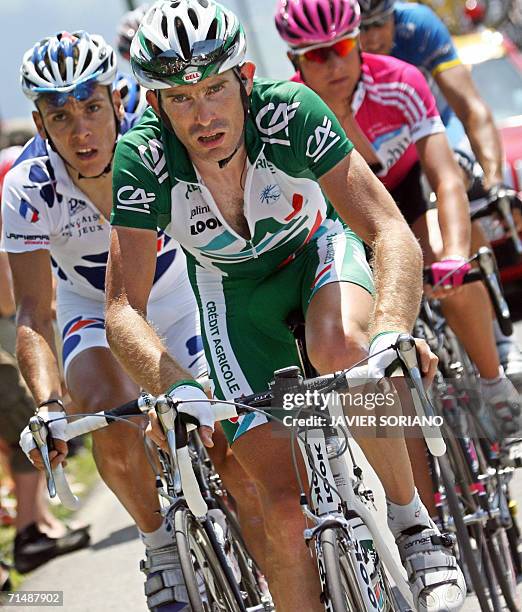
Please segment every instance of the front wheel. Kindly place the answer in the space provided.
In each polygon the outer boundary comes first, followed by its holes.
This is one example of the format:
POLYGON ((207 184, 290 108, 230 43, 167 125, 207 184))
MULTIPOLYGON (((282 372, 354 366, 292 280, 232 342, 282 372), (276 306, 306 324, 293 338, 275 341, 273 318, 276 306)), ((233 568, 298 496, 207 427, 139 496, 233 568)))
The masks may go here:
POLYGON ((395 591, 391 586, 377 556, 373 558, 374 570, 370 576, 366 560, 367 554, 360 541, 355 540, 349 544, 346 533, 341 529, 328 528, 321 532, 318 547, 318 564, 323 591, 322 598, 326 610, 334 612, 361 612, 378 610, 382 612, 395 612, 401 610, 410 609, 398 601, 395 591))
POLYGON ((218 559, 203 525, 198 521, 186 507, 180 506, 174 510, 174 521, 175 535, 184 579, 192 612, 212 612, 224 610, 232 612, 244 612, 244 606, 238 603, 234 592, 218 559))
POLYGON ((320 549, 318 561, 321 580, 323 587, 323 597, 326 609, 335 612, 358 612, 366 610, 364 598, 360 590, 355 568, 354 568, 351 556, 344 541, 344 535, 341 530, 329 528, 321 532, 319 545, 320 549), (329 602, 330 607, 326 606, 329 602))

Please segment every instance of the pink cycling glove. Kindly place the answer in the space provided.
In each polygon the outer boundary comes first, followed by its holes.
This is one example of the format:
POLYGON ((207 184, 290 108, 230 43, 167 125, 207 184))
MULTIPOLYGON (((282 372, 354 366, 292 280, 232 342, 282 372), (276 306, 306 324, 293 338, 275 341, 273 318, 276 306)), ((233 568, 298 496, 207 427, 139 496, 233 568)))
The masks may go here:
POLYGON ((447 287, 457 287, 462 285, 466 273, 471 269, 471 265, 463 259, 452 258, 436 262, 431 266, 433 281, 433 285, 435 285, 444 277, 454 270, 457 270, 442 282, 442 286, 447 287))

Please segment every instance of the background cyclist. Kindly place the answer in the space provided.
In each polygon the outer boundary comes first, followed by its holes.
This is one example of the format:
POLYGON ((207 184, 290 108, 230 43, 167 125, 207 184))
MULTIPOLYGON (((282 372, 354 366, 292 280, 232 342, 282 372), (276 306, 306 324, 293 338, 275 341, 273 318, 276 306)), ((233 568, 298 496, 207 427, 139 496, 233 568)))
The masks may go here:
MULTIPOLYGON (((109 350, 104 330, 104 289, 110 230, 108 220, 112 203, 112 162, 117 137, 129 127, 118 94, 112 87, 116 72, 115 52, 100 36, 81 31, 73 33, 64 32, 40 41, 23 56, 20 81, 25 95, 36 104, 33 116, 39 135, 31 142, 5 178, 2 202, 2 247, 8 251, 17 305, 17 355, 21 370, 43 418, 62 416, 60 375, 52 325, 51 301, 52 295, 51 269, 57 277, 57 318, 63 341, 62 354, 65 379, 76 410, 89 413, 131 400, 140 391, 109 350)), ((166 547, 172 546, 172 534, 157 512, 158 503, 153 473, 145 456, 141 435, 130 427, 116 425, 93 435, 93 450, 99 473, 135 520, 146 547, 149 603, 152 609, 165 595, 161 588, 149 586, 163 566, 166 547)), ((154 233, 154 283, 148 304, 143 304, 143 315, 149 315, 174 355, 195 376, 206 371, 194 299, 186 274, 185 258, 178 244, 163 234, 154 233)), ((63 421, 51 426, 57 449, 51 452, 55 466, 65 458, 68 449, 59 432, 63 421)), ((133 207, 144 204, 149 196, 140 188, 121 195, 121 206, 133 207)), ((26 453, 35 447, 31 434, 25 433, 22 442, 26 453)), ((36 465, 42 467, 37 451, 30 451, 36 465)))
MULTIPOLYGON (((322 97, 333 111, 358 149, 389 190, 421 244, 426 263, 432 265, 435 279, 440 278, 449 270, 462 265, 469 256, 471 232, 467 197, 462 179, 448 143, 433 97, 423 76, 415 67, 391 57, 360 53, 358 46, 360 11, 356 0, 281 0, 276 11, 276 25, 281 36, 290 46, 289 57, 299 71, 295 78, 301 79, 322 97), (437 197, 437 210, 429 210, 421 181, 422 169, 437 197), (313 19, 321 10, 322 19, 313 19)), ((480 372, 482 396, 496 419, 492 424, 488 411, 483 410, 481 417, 492 439, 514 434, 518 429, 520 402, 518 394, 500 366, 494 340, 488 296, 482 283, 474 283, 453 291, 445 289, 439 293, 446 318, 461 340, 480 372)))
MULTIPOLYGON (((438 110, 446 128, 449 141, 462 167, 467 169, 467 174, 480 170, 483 189, 493 197, 504 186, 503 155, 501 137, 494 123, 493 115, 476 88, 469 70, 460 60, 448 29, 439 17, 427 5, 391 0, 359 0, 362 14, 361 31, 361 45, 363 50, 371 53, 388 54, 417 66, 424 74, 435 96, 438 110)), ((500 359, 506 373, 520 391, 522 387, 522 354, 513 337, 503 335, 495 319, 494 328, 500 359)), ((472 225, 477 239, 484 244, 486 239, 477 222, 472 225)), ((510 189, 511 197, 517 196, 510 189)))

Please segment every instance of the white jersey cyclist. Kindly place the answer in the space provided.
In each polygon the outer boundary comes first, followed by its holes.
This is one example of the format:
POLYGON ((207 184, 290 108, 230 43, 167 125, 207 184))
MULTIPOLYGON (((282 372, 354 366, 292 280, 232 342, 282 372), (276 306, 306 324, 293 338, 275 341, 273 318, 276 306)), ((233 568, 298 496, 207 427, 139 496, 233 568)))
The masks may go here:
MULTIPOLYGON (((2 249, 8 252, 21 253, 44 249, 49 250, 54 273, 57 279, 57 318, 63 342, 63 358, 65 371, 74 356, 81 351, 94 346, 108 347, 104 329, 104 299, 105 277, 109 245, 110 224, 91 201, 72 181, 61 158, 46 141, 36 135, 27 145, 5 178, 2 199, 2 249)), ((187 278, 185 257, 177 242, 159 231, 157 241, 158 249, 156 271, 148 308, 149 317, 165 337, 167 344, 184 366, 196 375, 203 374, 205 368, 194 297, 187 278), (177 306, 175 310, 168 307, 174 300, 177 306)), ((137 188, 132 194, 126 194, 127 200, 142 204, 148 195, 137 188)), ((130 123, 124 120, 121 131, 125 132, 130 123)))

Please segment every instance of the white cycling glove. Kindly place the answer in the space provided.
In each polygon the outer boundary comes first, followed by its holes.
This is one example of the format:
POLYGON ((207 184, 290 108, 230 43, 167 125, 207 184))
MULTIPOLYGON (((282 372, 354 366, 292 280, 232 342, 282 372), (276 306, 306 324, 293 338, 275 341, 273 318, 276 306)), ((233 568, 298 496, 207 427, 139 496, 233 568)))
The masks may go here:
POLYGON ((403 332, 384 332, 376 336, 373 340, 370 345, 368 365, 368 377, 370 380, 375 379, 379 380, 385 376, 385 371, 398 357, 396 349, 389 348, 389 350, 384 350, 396 344, 398 338, 403 332), (380 353, 379 356, 375 354, 380 353))
MULTIPOLYGON (((57 419, 61 419, 60 420, 50 423, 49 426, 51 434, 54 439, 66 440, 65 433, 67 424, 67 420, 63 418, 67 414, 63 411, 58 412, 51 412, 39 414, 42 419, 47 422, 57 419)), ((23 430, 20 435, 19 445, 27 456, 29 457, 29 452, 37 447, 28 425, 23 430)))
POLYGON ((197 420, 201 426, 206 426, 214 430, 215 417, 213 408, 201 385, 195 381, 183 381, 174 385, 168 390, 166 394, 175 400, 182 400, 178 407, 179 412, 188 414, 197 420), (186 400, 206 400, 204 401, 191 402, 186 400))

